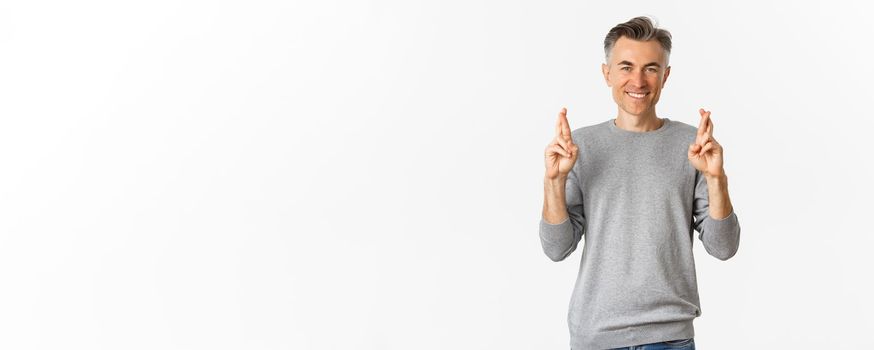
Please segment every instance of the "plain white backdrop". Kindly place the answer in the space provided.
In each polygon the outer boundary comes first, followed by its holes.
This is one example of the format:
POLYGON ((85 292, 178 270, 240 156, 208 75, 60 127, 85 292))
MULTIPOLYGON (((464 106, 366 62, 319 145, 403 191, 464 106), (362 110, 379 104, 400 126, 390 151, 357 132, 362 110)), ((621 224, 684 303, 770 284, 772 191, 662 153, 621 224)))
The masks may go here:
POLYGON ((624 2, 374 1, 249 2, 216 1, 3 1, 0 5, 0 349, 568 349, 567 309, 581 251, 556 264, 542 253, 537 229, 542 203, 543 154, 560 107, 567 107, 572 129, 615 118, 616 107, 600 74, 603 37, 611 26, 639 15, 650 15, 673 34, 672 72, 658 106, 659 116, 697 126, 699 106, 712 111, 715 138, 723 144, 731 197, 742 228, 739 254, 724 263, 706 254, 696 234, 695 249, 702 313, 695 323, 699 349, 844 349, 874 346, 872 263, 874 176, 871 153, 874 84, 871 7, 860 2, 624 2))

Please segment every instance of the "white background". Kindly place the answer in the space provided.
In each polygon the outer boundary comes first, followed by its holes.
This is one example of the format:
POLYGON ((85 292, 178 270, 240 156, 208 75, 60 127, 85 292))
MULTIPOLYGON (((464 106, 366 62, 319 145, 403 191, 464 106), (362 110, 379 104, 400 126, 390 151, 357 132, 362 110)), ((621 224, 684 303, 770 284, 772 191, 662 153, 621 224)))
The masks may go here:
POLYGON ((638 15, 651 15, 674 35, 672 71, 658 108, 659 116, 697 126, 699 106, 712 110, 716 139, 723 143, 731 197, 742 227, 739 254, 724 263, 706 254, 696 234, 695 250, 703 315, 694 322, 699 349, 842 348, 871 347, 874 311, 872 278, 872 99, 874 92, 871 8, 835 0, 820 4, 621 2, 348 1, 276 2, 183 1, 129 2, 3 1, 0 5, 0 349, 568 349, 567 310, 581 251, 558 264, 543 255, 537 230, 542 203, 543 149, 551 137, 557 112, 566 105, 572 129, 612 119, 617 110, 600 75, 603 37, 612 26, 638 15))

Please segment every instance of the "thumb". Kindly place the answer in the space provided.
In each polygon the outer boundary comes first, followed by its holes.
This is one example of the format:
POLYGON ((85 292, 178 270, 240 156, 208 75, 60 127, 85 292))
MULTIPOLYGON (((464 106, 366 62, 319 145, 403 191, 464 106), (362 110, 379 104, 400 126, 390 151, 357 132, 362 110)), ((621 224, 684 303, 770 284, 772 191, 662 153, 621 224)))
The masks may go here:
POLYGON ((701 147, 700 145, 693 143, 691 144, 690 144, 688 153, 687 155, 689 159, 694 158, 699 151, 700 151, 701 147))

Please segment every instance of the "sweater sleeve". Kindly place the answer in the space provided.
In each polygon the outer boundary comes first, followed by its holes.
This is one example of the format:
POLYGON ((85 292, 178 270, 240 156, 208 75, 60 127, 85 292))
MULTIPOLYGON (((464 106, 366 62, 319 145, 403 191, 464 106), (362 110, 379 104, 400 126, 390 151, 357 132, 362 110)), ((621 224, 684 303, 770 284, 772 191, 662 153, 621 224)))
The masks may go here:
POLYGON ((558 262, 563 260, 575 250, 584 233, 585 225, 585 221, 583 209, 582 194, 575 171, 572 169, 569 173, 565 188, 565 197, 568 214, 568 218, 560 223, 550 224, 541 216, 539 231, 542 247, 545 254, 553 261, 558 262))
POLYGON ((721 260, 727 260, 735 255, 738 249, 739 245, 740 228, 737 216, 733 209, 727 217, 720 219, 715 219, 710 216, 709 209, 709 197, 706 179, 700 171, 696 171, 696 181, 694 201, 694 229, 699 232, 699 239, 702 241, 706 251, 711 255, 721 260))

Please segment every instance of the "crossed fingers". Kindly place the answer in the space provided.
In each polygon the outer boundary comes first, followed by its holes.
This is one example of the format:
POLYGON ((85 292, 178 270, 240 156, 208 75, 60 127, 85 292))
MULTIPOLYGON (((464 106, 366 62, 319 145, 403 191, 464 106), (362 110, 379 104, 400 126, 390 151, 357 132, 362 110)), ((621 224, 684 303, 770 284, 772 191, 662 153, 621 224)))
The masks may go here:
POLYGON ((711 112, 707 111, 702 108, 699 112, 701 116, 696 137, 696 144, 701 147, 696 155, 701 155, 706 153, 715 146, 713 144, 718 144, 713 137, 713 130, 714 128, 713 123, 710 117, 711 112))
POLYGON ((562 108, 562 110, 559 114, 556 126, 556 135, 552 144, 560 146, 556 151, 566 157, 570 157, 574 144, 571 136, 571 132, 568 121, 566 116, 567 112, 566 108, 562 108))

